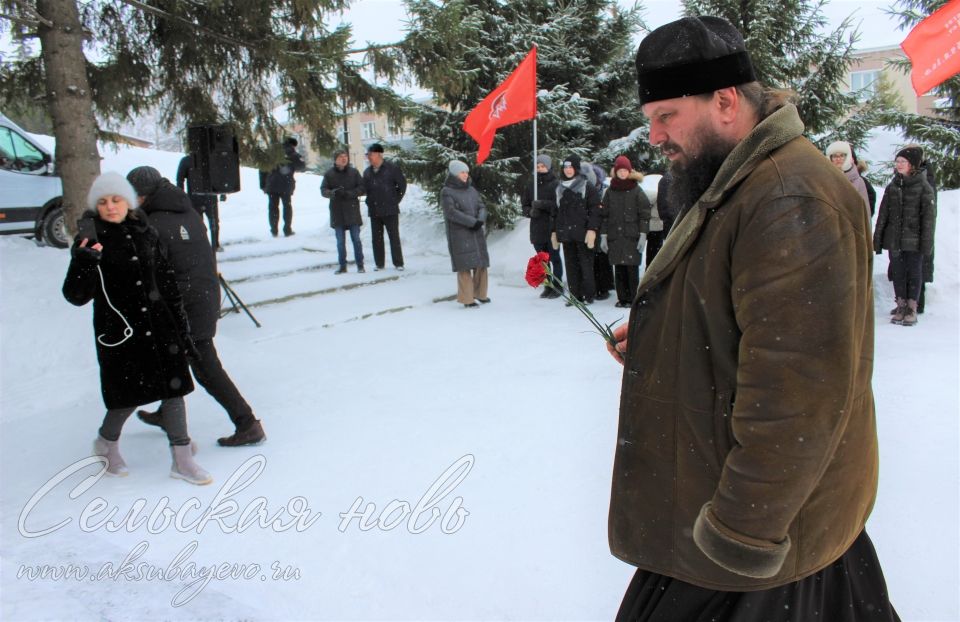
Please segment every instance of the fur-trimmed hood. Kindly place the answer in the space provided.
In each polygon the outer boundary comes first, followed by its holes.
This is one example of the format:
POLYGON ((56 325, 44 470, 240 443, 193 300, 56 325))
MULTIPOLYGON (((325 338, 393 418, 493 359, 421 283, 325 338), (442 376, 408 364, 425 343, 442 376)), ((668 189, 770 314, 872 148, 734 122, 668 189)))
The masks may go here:
MULTIPOLYGON (((644 179, 644 175, 642 172, 632 169, 627 179, 635 181, 639 184, 644 179)), ((615 169, 611 167, 610 172, 610 179, 617 179, 615 173, 615 169)))

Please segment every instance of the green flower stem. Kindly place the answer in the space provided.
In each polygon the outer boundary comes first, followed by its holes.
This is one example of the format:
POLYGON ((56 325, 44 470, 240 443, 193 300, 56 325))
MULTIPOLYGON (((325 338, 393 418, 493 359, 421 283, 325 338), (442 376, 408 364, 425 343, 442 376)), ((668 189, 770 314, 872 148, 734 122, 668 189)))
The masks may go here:
POLYGON ((543 263, 548 278, 546 281, 546 287, 550 287, 559 293, 563 299, 579 310, 591 323, 596 331, 602 337, 616 350, 617 342, 613 334, 613 326, 617 323, 615 322, 606 325, 599 322, 588 308, 578 299, 570 294, 559 279, 556 278, 548 261, 543 263), (554 284, 559 284, 559 288, 554 284))

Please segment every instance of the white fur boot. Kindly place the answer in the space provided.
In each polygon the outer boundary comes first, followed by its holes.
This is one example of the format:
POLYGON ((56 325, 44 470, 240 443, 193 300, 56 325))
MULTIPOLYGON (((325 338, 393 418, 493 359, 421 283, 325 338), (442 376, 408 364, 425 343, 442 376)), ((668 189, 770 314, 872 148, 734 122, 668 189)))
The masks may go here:
POLYGON ((93 455, 106 457, 108 462, 106 472, 111 475, 116 476, 127 476, 129 473, 127 466, 119 452, 119 441, 109 441, 98 435, 93 445, 93 455))
POLYGON ((211 483, 213 480, 212 476, 196 463, 193 458, 193 453, 191 449, 191 445, 173 445, 171 448, 173 462, 170 473, 171 477, 184 480, 195 485, 205 485, 211 483))

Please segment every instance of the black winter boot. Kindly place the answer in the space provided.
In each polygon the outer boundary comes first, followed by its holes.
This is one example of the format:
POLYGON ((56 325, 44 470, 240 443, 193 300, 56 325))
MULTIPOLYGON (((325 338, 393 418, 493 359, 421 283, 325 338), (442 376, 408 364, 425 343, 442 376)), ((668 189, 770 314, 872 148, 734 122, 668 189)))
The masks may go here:
POLYGON ((252 423, 243 429, 239 429, 233 434, 227 437, 219 438, 217 442, 220 446, 227 447, 252 446, 261 444, 266 441, 266 435, 259 420, 254 419, 252 423))

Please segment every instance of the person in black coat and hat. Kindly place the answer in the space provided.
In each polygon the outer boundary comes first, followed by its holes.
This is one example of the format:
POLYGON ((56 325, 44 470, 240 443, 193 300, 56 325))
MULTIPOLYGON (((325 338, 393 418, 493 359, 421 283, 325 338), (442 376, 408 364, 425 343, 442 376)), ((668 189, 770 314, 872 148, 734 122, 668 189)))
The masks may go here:
POLYGON ((369 166, 363 171, 363 181, 366 192, 366 203, 371 224, 373 252, 375 263, 375 270, 383 270, 385 265, 384 229, 389 237, 392 263, 397 270, 404 271, 404 261, 399 233, 399 205, 406 192, 407 182, 400 168, 392 162, 384 159, 384 148, 380 143, 374 143, 368 148, 367 155, 369 166))
POLYGON ((614 266, 616 291, 618 300, 615 306, 622 308, 629 308, 637 291, 644 247, 649 230, 651 207, 649 199, 639 184, 644 176, 633 168, 628 156, 622 155, 615 159, 611 184, 603 196, 600 209, 601 221, 600 247, 608 255, 610 264, 614 266))
POLYGON ((334 153, 334 165, 325 173, 321 185, 321 195, 329 199, 330 227, 335 230, 339 267, 335 273, 342 274, 347 271, 347 266, 345 240, 346 232, 350 232, 356 266, 359 273, 365 272, 360 229, 363 223, 359 205, 359 197, 366 194, 362 178, 357 169, 350 165, 347 151, 339 150, 334 153))
POLYGON ((596 187, 581 173, 581 161, 578 155, 572 154, 565 158, 556 192, 556 203, 553 212, 551 242, 556 250, 562 244, 568 284, 571 294, 585 304, 593 303, 597 288, 594 273, 594 254, 600 222, 599 208, 601 199, 596 187))
POLYGON ((107 410, 94 445, 94 454, 105 457, 107 474, 126 477, 128 468, 119 451, 119 438, 125 421, 139 405, 161 400, 164 421, 173 459, 170 476, 200 485, 211 483, 212 477, 194 461, 192 444, 187 431, 186 412, 183 397, 194 389, 186 359, 198 357, 175 278, 155 229, 149 225, 143 212, 133 209, 137 197, 128 182, 118 173, 105 173, 95 180, 88 193, 87 210, 78 223, 79 232, 72 249, 72 257, 62 289, 65 299, 78 307, 93 301, 93 321, 103 400, 107 410))
POLYGON ((194 192, 189 178, 189 173, 193 159, 193 155, 186 155, 180 161, 176 175, 176 185, 187 193, 194 209, 201 215, 205 215, 209 226, 211 246, 218 252, 223 252, 223 248, 219 242, 219 233, 220 229, 218 207, 218 196, 214 194, 199 194, 194 192))
POLYGON ((919 170, 923 152, 918 147, 909 147, 898 151, 895 161, 896 174, 885 190, 877 216, 873 242, 875 251, 880 254, 885 248, 888 252, 897 305, 890 317, 892 323, 907 326, 917 324, 918 301, 923 280, 923 262, 933 253, 936 213, 934 193, 927 181, 925 173, 919 170))
POLYGON ((292 229, 293 210, 292 205, 292 195, 295 190, 295 181, 294 174, 305 170, 306 166, 305 162, 296 150, 299 142, 291 136, 284 141, 283 147, 285 162, 268 173, 262 172, 260 176, 261 188, 268 196, 268 220, 272 237, 277 237, 280 217, 279 206, 282 201, 283 207, 283 234, 288 237, 296 234, 292 229))
POLYGON ((530 218, 530 240, 536 252, 546 252, 550 255, 551 269, 555 278, 554 287, 545 287, 539 298, 559 299, 563 276, 563 263, 558 249, 553 248, 551 241, 551 233, 553 226, 551 219, 556 201, 556 190, 558 182, 552 168, 552 159, 547 154, 539 154, 536 159, 536 180, 525 187, 521 201, 522 213, 524 217, 530 218), (534 183, 536 184, 537 197, 534 201, 534 183))
MULTIPOLYGON (((262 425, 223 367, 214 343, 220 309, 220 285, 214 253, 205 235, 203 223, 197 213, 193 210, 185 193, 165 179, 155 168, 144 166, 131 170, 127 177, 138 196, 140 207, 148 216, 150 224, 158 231, 161 243, 165 248, 181 294, 186 314, 190 323, 193 341, 200 355, 190 361, 190 367, 196 380, 226 411, 235 427, 234 434, 217 439, 220 446, 260 445, 266 438, 262 425)), ((138 417, 146 423, 164 428, 162 408, 158 412, 138 411, 138 417)))

